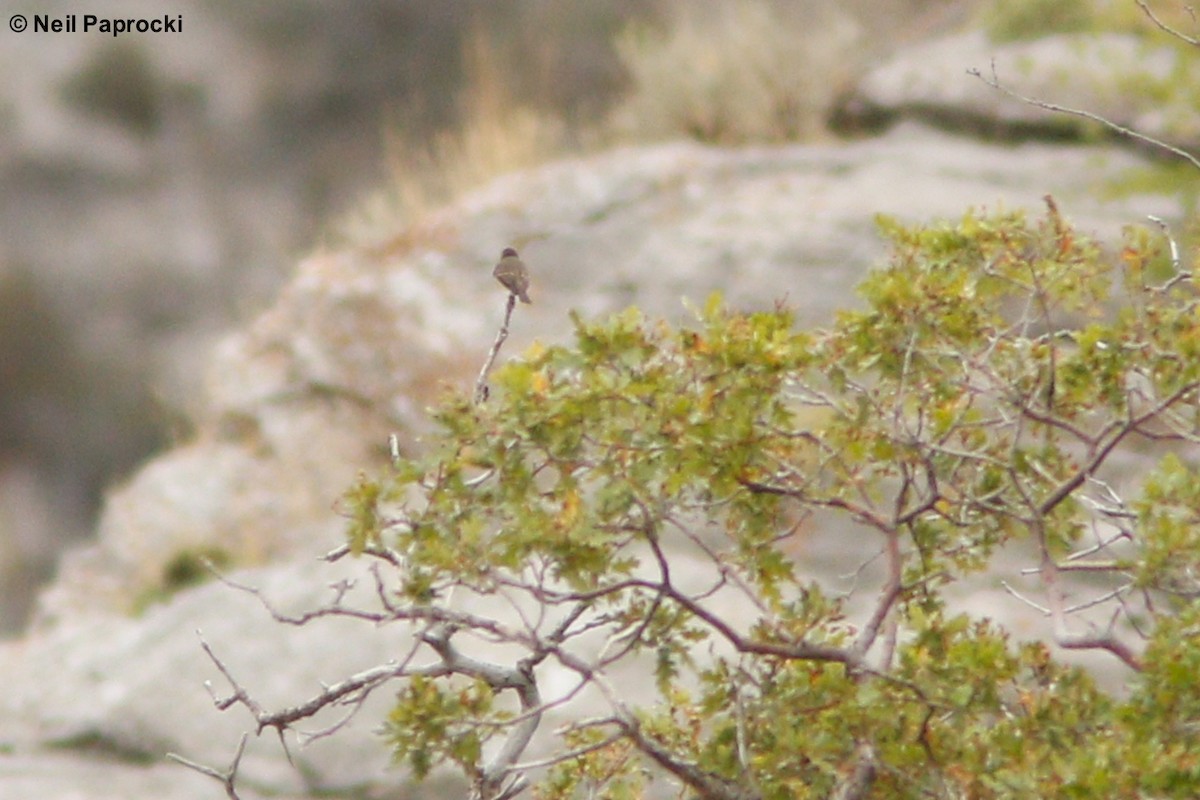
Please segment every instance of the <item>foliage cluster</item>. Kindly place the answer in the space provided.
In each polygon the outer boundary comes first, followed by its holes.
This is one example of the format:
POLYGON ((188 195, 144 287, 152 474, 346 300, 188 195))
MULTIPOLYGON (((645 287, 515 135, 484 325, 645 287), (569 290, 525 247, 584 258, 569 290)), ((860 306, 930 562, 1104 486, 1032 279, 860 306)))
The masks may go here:
POLYGON ((678 328, 628 312, 599 323, 577 319, 573 346, 535 348, 497 372, 491 398, 484 405, 453 397, 435 412, 443 431, 429 454, 362 481, 347 494, 350 551, 379 560, 381 619, 415 624, 414 646, 393 674, 403 681, 386 734, 397 757, 421 776, 441 761, 457 765, 483 798, 511 797, 536 775, 541 798, 641 796, 663 778, 709 798, 894 797, 1195 797, 1200 791, 1200 607, 1200 481, 1194 461, 1200 436, 1200 305, 1193 275, 1164 257, 1158 237, 1132 228, 1121 253, 1107 254, 1064 222, 1050 199, 1045 219, 967 214, 957 223, 910 229, 883 219, 894 256, 862 284, 863 309, 843 311, 824 329, 801 330, 787 309, 736 314, 711 297, 693 327, 678 328), (967 616, 946 591, 965 579, 997 568, 996 553, 1014 547, 1028 555, 1038 592, 1011 598, 1041 608, 1052 625, 1047 641, 1017 641, 996 620, 967 616), (865 566, 855 591, 842 597, 805 575, 801 544, 813 527, 838 530, 865 566), (1063 648, 1106 652, 1128 679, 1123 693, 1111 694, 1061 658, 1063 648), (1145 475, 1122 474, 1129 464, 1145 464, 1145 475), (546 713, 567 721, 550 733, 546 713))

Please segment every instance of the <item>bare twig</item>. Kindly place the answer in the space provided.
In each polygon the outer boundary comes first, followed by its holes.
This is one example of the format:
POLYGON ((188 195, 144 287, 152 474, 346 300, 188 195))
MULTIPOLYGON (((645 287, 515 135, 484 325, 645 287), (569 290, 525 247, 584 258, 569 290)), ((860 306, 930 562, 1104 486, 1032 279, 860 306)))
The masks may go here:
POLYGON ((267 728, 274 728, 281 733, 297 721, 311 717, 319 712, 348 698, 357 706, 362 703, 360 698, 382 684, 396 677, 413 674, 436 674, 439 670, 435 668, 411 668, 412 651, 402 662, 392 662, 365 670, 336 683, 324 687, 322 691, 304 703, 275 712, 267 712, 246 690, 212 649, 201 633, 197 632, 201 640, 201 646, 231 687, 232 693, 224 698, 213 694, 214 705, 220 710, 225 710, 235 704, 240 704, 246 707, 255 718, 258 733, 267 728))
POLYGON ((1008 593, 1022 602, 1046 616, 1050 616, 1051 610, 1046 607, 1041 605, 1026 597, 1015 589, 1006 581, 1001 581, 1002 588, 1008 593))
POLYGON ((254 596, 275 621, 280 623, 300 627, 317 618, 331 616, 343 616, 355 618, 379 624, 390 620, 392 616, 378 612, 371 612, 342 605, 345 595, 353 586, 353 581, 341 581, 332 585, 335 596, 333 601, 327 605, 295 615, 284 614, 276 609, 258 588, 237 582, 222 573, 209 564, 209 569, 221 582, 230 587, 254 596))
POLYGON ((487 382, 488 375, 493 367, 501 347, 508 335, 512 314, 516 304, 517 296, 511 292, 507 298, 504 320, 477 379, 473 396, 475 404, 481 404, 487 400, 489 393, 487 382))
POLYGON ((999 80, 994 59, 991 64, 991 77, 986 77, 977 67, 966 70, 968 74, 978 78, 991 87, 1021 102, 1049 111, 1083 118, 1097 123, 1118 134, 1161 149, 1186 160, 1200 170, 1200 159, 1186 151, 1153 137, 1112 121, 1096 113, 1044 101, 1022 95, 1003 85, 999 80))
POLYGON ((1064 609, 1064 614, 1071 614, 1106 603, 1110 600, 1118 598, 1127 593, 1132 587, 1132 583, 1127 583, 1106 593, 1064 609))
POLYGON ((237 703, 244 705, 256 716, 262 712, 262 708, 250 697, 248 693, 233 676, 224 664, 204 638, 202 631, 197 629, 196 633, 200 640, 202 648, 233 689, 233 693, 223 698, 218 697, 212 689, 211 684, 206 683, 216 708, 223 711, 237 703))
POLYGON ((1103 633, 1092 631, 1086 634, 1077 634, 1070 631, 1067 624, 1068 610, 1065 606, 1065 595, 1058 582, 1059 570, 1049 552, 1045 531, 1040 529, 1036 531, 1042 555, 1042 569, 1041 576, 1048 600, 1050 617, 1053 621, 1055 642, 1065 649, 1100 649, 1111 653, 1135 671, 1141 671, 1141 661, 1132 649, 1117 639, 1112 630, 1116 617, 1103 633))
MULTIPOLYGON (((598 741, 572 749, 564 751, 539 759, 516 763, 512 767, 513 772, 523 772, 539 769, 577 759, 589 753, 610 747, 626 738, 622 732, 618 731, 606 736, 598 741)), ((562 727, 556 732, 561 734, 567 730, 579 730, 600 725, 616 725, 616 719, 609 717, 601 720, 581 722, 562 727)))
POLYGON ((880 593, 874 610, 868 621, 863 627, 852 647, 852 652, 859 658, 863 658, 873 645, 880 630, 902 593, 902 581, 903 559, 900 551, 899 538, 897 534, 886 536, 885 546, 886 562, 888 575, 886 585, 880 593))
POLYGON ((243 733, 233 759, 228 767, 222 771, 197 763, 174 753, 167 753, 166 757, 182 765, 221 782, 225 789, 227 797, 231 800, 240 800, 235 785, 238 770, 248 739, 248 733, 243 733))
POLYGON ((1157 17, 1147 4, 1142 0, 1135 0, 1135 2, 1152 22, 1163 31, 1176 38, 1192 46, 1200 46, 1200 41, 1193 37, 1187 35, 1170 26, 1157 17))
POLYGON ((1178 245, 1171 233, 1167 223, 1162 219, 1153 215, 1146 215, 1149 220, 1159 226, 1168 240, 1173 273, 1171 278, 1156 289, 1160 291, 1165 292, 1178 283, 1191 279, 1192 275, 1191 271, 1181 269, 1181 259, 1178 245))
MULTIPOLYGON (((396 551, 386 547, 366 544, 359 553, 385 561, 398 569, 403 567, 402 557, 396 551)), ((355 553, 349 544, 342 544, 322 556, 322 560, 333 563, 355 553)))

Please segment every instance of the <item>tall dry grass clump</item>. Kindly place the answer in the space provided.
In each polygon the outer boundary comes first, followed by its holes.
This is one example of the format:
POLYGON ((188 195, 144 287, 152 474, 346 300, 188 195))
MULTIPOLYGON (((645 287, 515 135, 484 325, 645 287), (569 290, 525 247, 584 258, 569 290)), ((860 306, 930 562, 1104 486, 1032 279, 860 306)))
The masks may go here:
POLYGON ((465 55, 467 83, 460 101, 463 107, 461 127, 436 134, 426 152, 426 158, 437 171, 449 194, 457 194, 496 176, 541 163, 565 144, 564 126, 558 118, 521 103, 505 77, 508 71, 491 40, 476 30, 467 40, 465 55))
POLYGON ((568 139, 565 126, 558 117, 520 102, 507 76, 510 70, 492 40, 478 28, 467 37, 464 46, 464 87, 459 96, 460 111, 457 124, 423 140, 414 140, 399 131, 389 132, 386 144, 389 181, 341 223, 341 231, 351 242, 373 245, 420 220, 426 213, 495 177, 533 166, 566 152, 568 139))
POLYGON ((734 0, 730 2, 677 2, 664 31, 639 23, 628 28, 617 41, 618 53, 632 80, 631 96, 614 111, 613 126, 624 136, 639 140, 686 136, 709 142, 728 144, 805 140, 819 136, 835 98, 859 65, 854 52, 861 34, 855 20, 837 4, 812 0, 783 4, 759 0, 734 0))

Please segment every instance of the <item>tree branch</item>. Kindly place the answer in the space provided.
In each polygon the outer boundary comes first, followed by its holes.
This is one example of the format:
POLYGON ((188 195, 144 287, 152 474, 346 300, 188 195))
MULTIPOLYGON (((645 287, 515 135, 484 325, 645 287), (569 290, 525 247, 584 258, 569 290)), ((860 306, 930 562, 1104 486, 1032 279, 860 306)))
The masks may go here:
POLYGON ((218 780, 224 787, 227 797, 231 800, 240 800, 235 784, 240 762, 246 747, 248 737, 248 733, 243 733, 235 754, 229 766, 224 770, 217 770, 190 760, 172 752, 166 754, 167 758, 207 776, 218 780))
POLYGON ((1176 38, 1192 46, 1200 46, 1200 41, 1181 32, 1168 25, 1157 17, 1149 7, 1143 0, 1135 0, 1135 2, 1152 22, 1163 31, 1176 38))
POLYGON ((524 662, 512 669, 464 655, 450 642, 455 630, 445 625, 439 631, 426 633, 424 640, 439 654, 446 671, 482 680, 495 690, 511 689, 516 692, 523 712, 499 750, 489 762, 481 767, 474 790, 479 800, 503 800, 520 792, 527 782, 523 774, 511 775, 511 769, 530 742, 542 720, 542 703, 530 662, 524 662))
POLYGON ((473 396, 476 406, 486 401, 489 395, 487 379, 498 355, 500 348, 508 336, 511 319, 516 304, 517 296, 513 293, 509 293, 507 297, 505 314, 504 319, 477 379, 473 396))
POLYGON ((1200 170, 1200 159, 1184 150, 1131 128, 1116 123, 1096 113, 1043 101, 1020 94, 1008 88, 1000 83, 993 58, 991 65, 991 78, 984 76, 978 68, 969 68, 967 73, 1008 96, 1027 104, 1052 112, 1074 116, 1095 122, 1119 135, 1136 140, 1166 151, 1187 161, 1200 170))

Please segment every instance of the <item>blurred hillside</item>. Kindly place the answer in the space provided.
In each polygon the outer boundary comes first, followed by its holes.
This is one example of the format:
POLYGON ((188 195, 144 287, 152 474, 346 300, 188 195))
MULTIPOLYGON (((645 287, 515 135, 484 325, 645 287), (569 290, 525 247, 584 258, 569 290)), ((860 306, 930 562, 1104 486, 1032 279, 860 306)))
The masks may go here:
MULTIPOLYGON (((546 3, 533 0, 364 0, 351 4, 317 0, 248 4, 225 0, 180 0, 169 9, 185 19, 179 35, 1 34, 0 62, 8 78, 0 90, 0 429, 0 630, 14 630, 24 617, 30 587, 46 577, 63 545, 88 535, 105 490, 163 444, 186 436, 205 361, 215 338, 268 303, 299 254, 347 239, 384 242, 410 219, 494 175, 560 154, 625 141, 688 136, 725 143, 825 136, 822 114, 836 89, 897 44, 961 22, 963 4, 916 0, 757 3, 738 15, 730 3, 616 0, 546 3), (766 113, 731 101, 750 99, 766 78, 786 100, 766 113), (762 54, 745 74, 730 71, 748 49, 762 54)), ((2 12, 62 16, 79 10, 66 0, 44 0, 36 6, 4 0, 2 12)), ((149 0, 106 3, 107 15, 150 17, 164 12, 149 0)))

